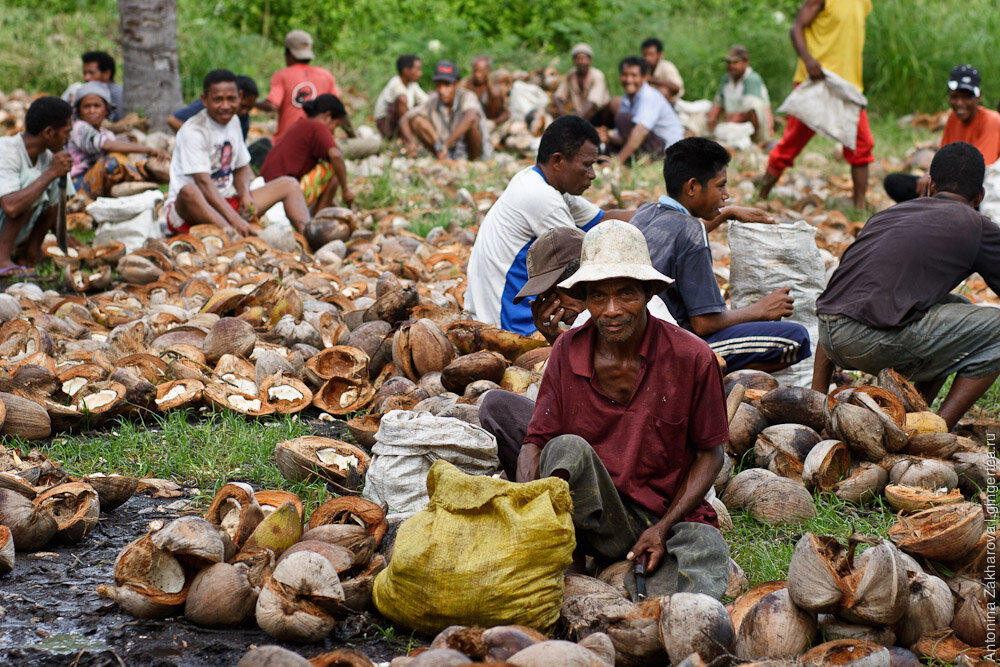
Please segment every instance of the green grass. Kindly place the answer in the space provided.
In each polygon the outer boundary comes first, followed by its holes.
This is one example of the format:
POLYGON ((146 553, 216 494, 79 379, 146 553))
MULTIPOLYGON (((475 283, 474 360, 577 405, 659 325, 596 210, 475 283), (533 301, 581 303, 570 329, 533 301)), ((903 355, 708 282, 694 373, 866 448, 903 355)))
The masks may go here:
MULTIPOLYGON (((155 415, 133 420, 119 419, 112 425, 97 431, 56 437, 41 449, 45 454, 62 462, 69 474, 77 476, 97 471, 141 477, 168 478, 199 491, 194 500, 199 507, 206 506, 219 488, 228 481, 245 481, 267 489, 284 489, 299 495, 309 512, 323 502, 329 494, 321 483, 290 483, 282 477, 274 463, 272 455, 275 444, 284 440, 312 433, 311 429, 296 416, 252 420, 232 412, 208 412, 200 414, 190 410, 174 410, 163 416, 155 415)), ((27 443, 13 442, 25 451, 31 448, 27 443)))

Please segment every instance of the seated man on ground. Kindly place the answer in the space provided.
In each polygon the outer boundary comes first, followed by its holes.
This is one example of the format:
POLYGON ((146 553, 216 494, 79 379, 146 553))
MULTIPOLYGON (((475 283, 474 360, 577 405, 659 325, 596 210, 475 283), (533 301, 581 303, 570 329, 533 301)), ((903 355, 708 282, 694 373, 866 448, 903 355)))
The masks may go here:
POLYGON ((809 334, 800 323, 777 321, 793 313, 793 301, 788 287, 774 291, 749 306, 733 310, 728 309, 713 271, 712 257, 707 234, 726 221, 773 223, 772 219, 760 209, 731 206, 720 208, 728 197, 726 168, 730 160, 729 152, 718 143, 704 138, 686 138, 666 150, 663 171, 667 195, 640 207, 631 220, 645 236, 654 265, 660 272, 672 277, 677 283, 661 295, 679 325, 703 339, 726 361, 728 371, 750 368, 772 372, 789 366, 811 356, 809 334))
POLYGON ((594 52, 589 45, 581 43, 571 48, 571 57, 574 63, 574 69, 567 73, 553 94, 553 116, 573 114, 590 121, 606 109, 611 100, 604 73, 592 66, 594 52))
POLYGON ((307 117, 299 120, 278 140, 264 162, 260 174, 268 183, 285 176, 291 176, 299 181, 306 202, 312 213, 333 205, 336 189, 341 188, 341 197, 345 206, 350 206, 356 197, 347 184, 346 167, 343 156, 332 134, 346 116, 346 111, 340 99, 333 95, 324 94, 302 104, 307 117))
MULTIPOLYGON (((244 140, 246 140, 250 126, 250 119, 249 112, 255 107, 259 95, 259 91, 254 79, 245 75, 237 75, 237 83, 240 99, 237 115, 239 120, 244 140)), ((186 106, 172 113, 167 119, 167 124, 177 133, 184 122, 205 108, 200 97, 186 106)))
POLYGON ((435 90, 424 103, 408 111, 400 121, 400 132, 406 153, 413 156, 417 150, 417 140, 439 159, 465 159, 476 160, 483 156, 486 142, 482 128, 482 111, 478 100, 472 92, 457 85, 460 79, 457 66, 451 61, 442 60, 436 63, 432 79, 435 90))
POLYGON ((674 109, 663 95, 648 84, 648 63, 641 58, 633 56, 622 60, 619 66, 620 79, 624 94, 620 99, 615 118, 615 128, 610 131, 603 127, 598 130, 604 143, 613 151, 617 151, 619 159, 624 163, 638 153, 659 157, 667 147, 684 138, 684 129, 674 109))
POLYGON ((283 176, 251 192, 249 186, 252 176, 250 157, 236 117, 239 100, 235 74, 228 70, 213 70, 204 77, 202 100, 206 108, 184 123, 177 135, 170 170, 170 186, 166 202, 166 221, 171 233, 186 233, 193 224, 213 224, 244 236, 255 233, 250 222, 258 222, 257 213, 262 214, 279 201, 283 203, 286 214, 297 231, 302 232, 309 219, 309 213, 297 179, 283 176))
POLYGON ((761 76, 749 65, 749 54, 745 46, 735 45, 726 53, 727 74, 723 76, 707 119, 709 132, 714 132, 720 120, 727 123, 751 123, 754 130, 752 140, 757 143, 762 143, 770 139, 773 132, 773 118, 771 112, 769 94, 761 76))
POLYGON ((684 82, 676 66, 670 61, 663 58, 663 42, 657 38, 651 37, 643 41, 641 45, 642 58, 648 63, 650 75, 649 81, 650 85, 658 90, 672 105, 684 96, 684 82))
POLYGON ((629 224, 612 220, 596 226, 585 237, 579 271, 558 286, 580 292, 592 321, 561 336, 552 350, 517 465, 518 483, 554 475, 569 482, 577 540, 576 563, 589 554, 603 566, 625 558, 647 564, 649 594, 657 596, 683 591, 704 593, 719 598, 728 582, 728 547, 718 528, 718 518, 705 497, 723 463, 723 444, 729 437, 722 373, 713 353, 703 341, 675 326, 648 316, 646 306, 653 295, 669 286, 670 280, 652 267, 642 234, 629 224))
POLYGON ((471 253, 467 271, 468 285, 464 299, 465 309, 474 319, 528 336, 535 331, 531 309, 527 303, 514 304, 513 300, 528 279, 526 256, 532 244, 546 230, 557 227, 578 227, 587 230, 605 217, 627 220, 633 211, 615 210, 604 211, 581 196, 595 177, 593 166, 598 157, 599 136, 591 124, 579 117, 570 115, 559 118, 546 129, 541 138, 535 165, 517 173, 483 219, 471 253))
MULTIPOLYGON (((112 123, 121 120, 124 115, 123 110, 123 90, 121 86, 114 82, 116 71, 116 63, 114 58, 108 53, 101 51, 89 51, 81 55, 84 83, 96 81, 105 85, 108 89, 111 101, 112 109, 109 118, 112 123)), ((62 95, 63 99, 73 105, 77 99, 77 92, 82 83, 78 82, 70 85, 62 95)))
MULTIPOLYGON (((41 259, 41 246, 45 233, 54 225, 59 199, 59 181, 68 175, 73 164, 72 157, 65 149, 72 127, 72 108, 67 102, 55 97, 41 97, 32 102, 25 115, 25 129, 23 133, 0 138, 0 277, 31 275, 33 266, 41 259), (12 257, 17 249, 19 266, 12 257)), ((71 183, 67 189, 71 196, 73 192, 71 183)))
POLYGON ((955 141, 940 148, 930 165, 929 195, 899 204, 873 215, 846 251, 817 302, 819 338, 812 388, 827 392, 834 364, 875 374, 890 367, 914 382, 929 405, 934 400, 946 379, 955 372, 956 377, 937 414, 953 429, 968 409, 990 388, 1000 372, 1000 309, 974 305, 950 292, 971 274, 978 272, 995 293, 1000 293, 1000 226, 975 210, 982 197, 985 166, 981 153, 969 143, 955 141))
MULTIPOLYGON (((960 141, 969 143, 976 147, 983 156, 986 166, 993 164, 1000 156, 1000 113, 987 108, 981 108, 980 72, 969 64, 953 67, 948 82, 948 99, 951 110, 948 115, 940 146, 960 141)), ((896 203, 928 195, 930 179, 929 174, 922 176, 900 173, 886 175, 884 182, 885 191, 896 203)))
POLYGON ((377 128, 383 137, 390 138, 396 136, 400 119, 412 108, 422 104, 427 100, 428 94, 419 86, 419 81, 422 76, 422 60, 414 54, 403 54, 396 59, 397 75, 390 79, 377 98, 374 105, 374 116, 377 128))
POLYGON ((473 61, 471 75, 462 81, 462 86, 475 94, 481 105, 485 118, 497 124, 501 123, 507 119, 504 91, 501 87, 491 81, 492 67, 492 59, 485 55, 479 55, 473 61))
MULTIPOLYGON (((516 305, 526 298, 535 297, 530 303, 534 325, 550 345, 554 345, 558 337, 572 328, 581 326, 591 318, 583 302, 557 284, 571 277, 580 266, 580 257, 585 232, 577 227, 555 227, 544 232, 527 252, 528 280, 513 301, 516 305)), ((479 413, 480 425, 496 437, 500 462, 509 479, 515 479, 517 457, 524 439, 535 402, 524 396, 500 389, 496 389, 489 392, 480 405, 479 413)), ((647 307, 650 315, 675 325, 675 323, 666 306, 658 296, 653 296, 647 307)))
POLYGON ((113 132, 101 126, 111 110, 111 102, 107 87, 98 82, 88 82, 78 89, 74 106, 76 114, 68 146, 69 151, 73 158, 73 167, 70 173, 77 193, 76 197, 83 203, 110 194, 112 186, 127 181, 145 181, 166 182, 170 155, 163 151, 130 141, 118 140, 113 132), (147 160, 128 158, 128 153, 140 153, 161 159, 161 164, 147 168, 147 160))

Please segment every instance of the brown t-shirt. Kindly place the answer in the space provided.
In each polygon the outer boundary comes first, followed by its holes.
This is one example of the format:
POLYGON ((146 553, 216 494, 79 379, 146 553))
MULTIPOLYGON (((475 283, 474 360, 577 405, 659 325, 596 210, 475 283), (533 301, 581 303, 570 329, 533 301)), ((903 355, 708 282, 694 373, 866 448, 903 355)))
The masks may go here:
POLYGON ((290 127, 269 152, 261 168, 260 174, 267 183, 281 176, 293 176, 300 179, 314 168, 319 161, 327 158, 331 147, 335 147, 336 143, 330 129, 323 123, 313 119, 303 118, 290 127))
MULTIPOLYGON (((708 345, 696 336, 673 325, 650 316, 639 351, 641 363, 631 400, 623 404, 614 400, 601 389, 594 376, 593 359, 596 329, 592 322, 559 336, 549 359, 525 440, 542 448, 555 436, 573 434, 584 438, 596 451, 620 493, 658 516, 664 515, 690 470, 698 450, 711 449, 727 441, 729 434, 721 369, 708 345)), ((714 509, 704 500, 684 521, 718 525, 714 509)))
POLYGON ((817 301, 817 312, 821 314, 842 314, 873 328, 887 328, 901 326, 918 320, 970 274, 978 272, 994 292, 1000 293, 1000 226, 963 202, 937 196, 930 198, 924 197, 898 204, 873 216, 843 255, 826 288, 817 301))

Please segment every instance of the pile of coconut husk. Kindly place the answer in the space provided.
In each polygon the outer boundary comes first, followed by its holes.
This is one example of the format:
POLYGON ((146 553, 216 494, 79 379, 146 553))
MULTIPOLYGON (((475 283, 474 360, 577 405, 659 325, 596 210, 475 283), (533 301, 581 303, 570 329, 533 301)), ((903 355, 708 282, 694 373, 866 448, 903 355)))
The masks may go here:
POLYGON ((375 576, 385 565, 385 557, 378 551, 387 528, 383 509, 367 500, 353 497, 333 498, 316 509, 306 521, 302 501, 292 493, 276 490, 256 491, 244 483, 227 483, 217 493, 204 516, 186 515, 167 523, 152 522, 149 532, 123 548, 114 565, 114 585, 101 585, 97 593, 118 603, 125 611, 139 618, 165 618, 182 614, 190 622, 207 627, 236 627, 254 618, 261 629, 279 640, 310 642, 322 639, 347 615, 371 609, 371 591, 375 576))

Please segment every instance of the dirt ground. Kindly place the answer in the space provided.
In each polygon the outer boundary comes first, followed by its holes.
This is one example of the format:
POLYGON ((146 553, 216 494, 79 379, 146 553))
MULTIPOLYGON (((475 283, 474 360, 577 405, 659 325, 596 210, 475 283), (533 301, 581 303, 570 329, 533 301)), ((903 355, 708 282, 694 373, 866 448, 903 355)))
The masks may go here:
MULTIPOLYGON (((251 623, 244 628, 220 630, 201 628, 177 617, 160 621, 136 620, 113 603, 96 595, 100 584, 111 584, 114 560, 122 547, 145 532, 149 522, 155 519, 172 519, 182 512, 170 508, 177 499, 155 499, 138 494, 112 513, 102 513, 98 528, 77 545, 52 545, 37 553, 18 553, 14 572, 0 579, 0 665, 59 667, 70 665, 97 667, 118 665, 216 667, 233 666, 251 646, 277 643, 251 623)), ((347 646, 361 651, 375 662, 386 661, 407 651, 408 635, 398 639, 386 636, 375 624, 381 622, 376 615, 358 614, 340 623, 323 643, 307 645, 281 644, 307 657, 347 646)))

